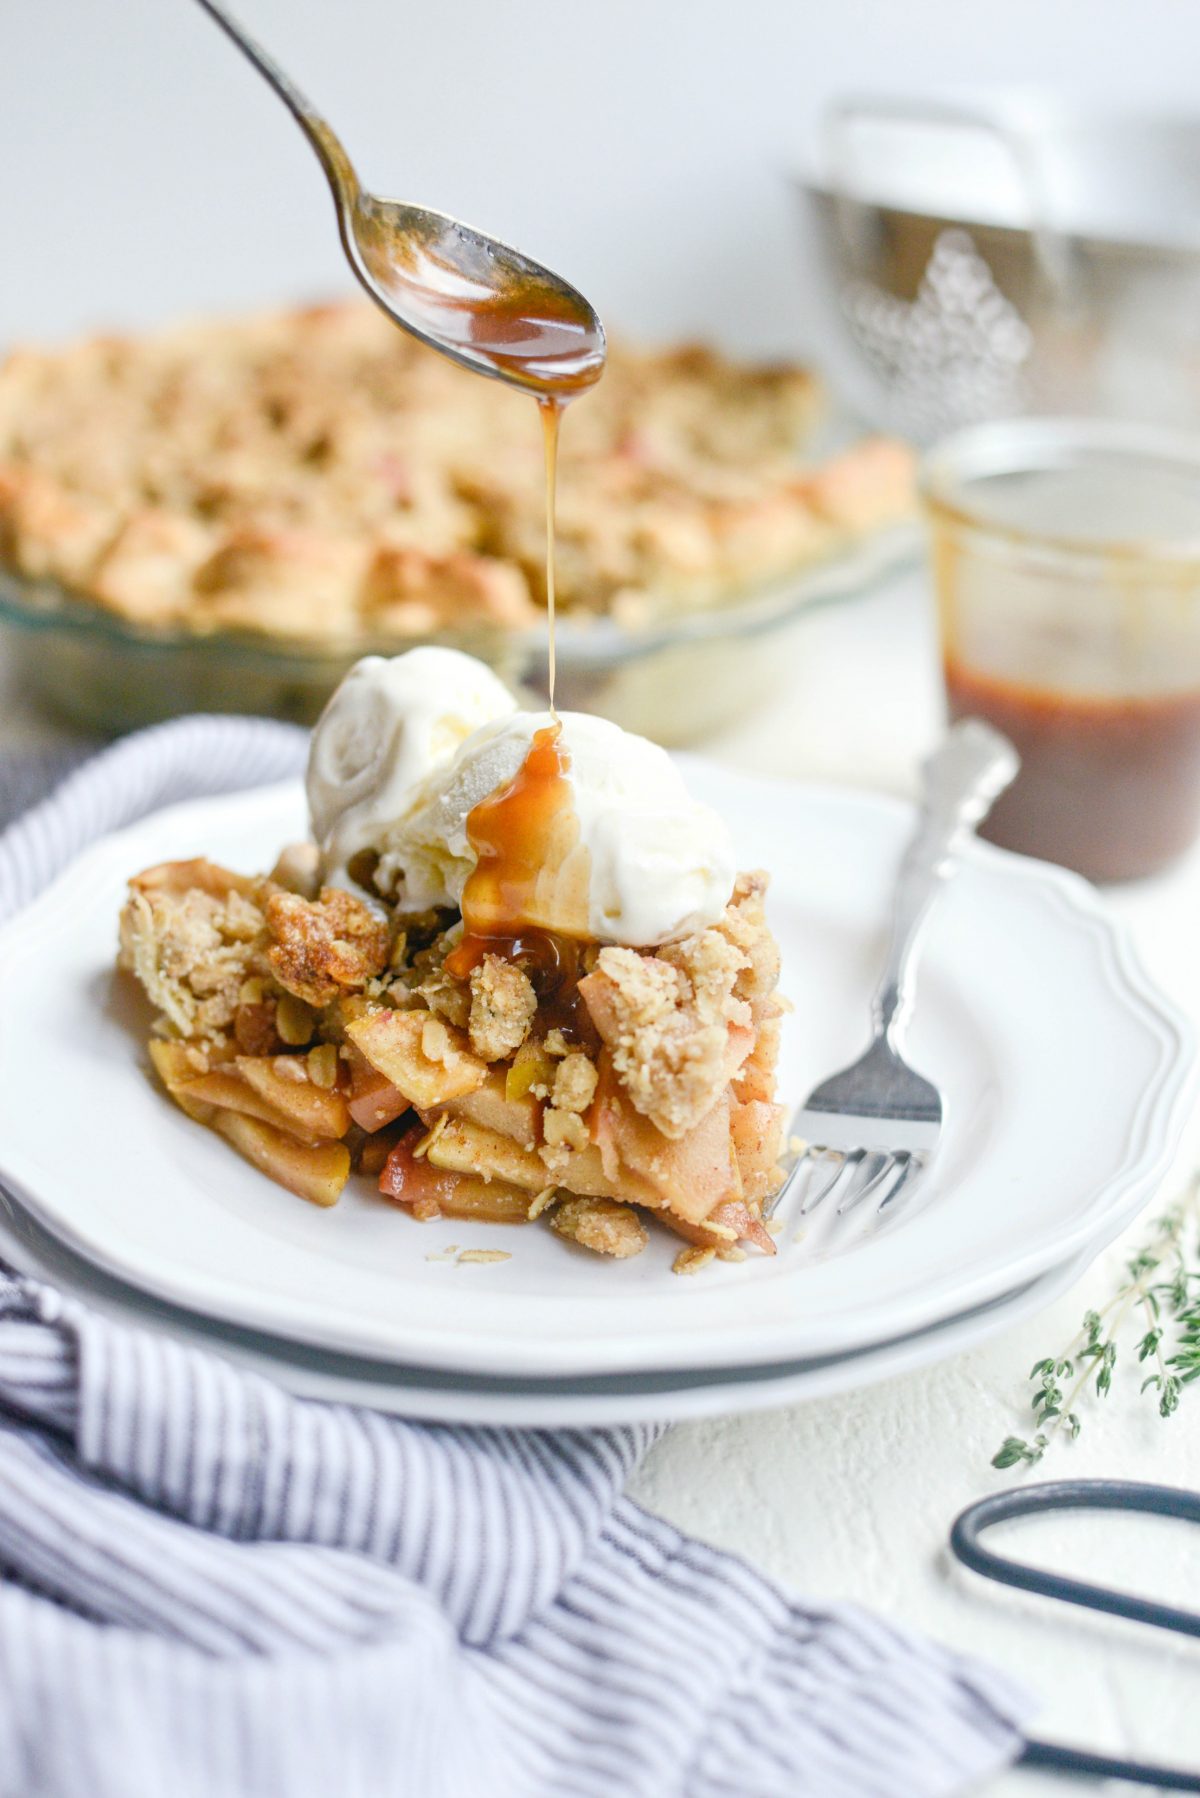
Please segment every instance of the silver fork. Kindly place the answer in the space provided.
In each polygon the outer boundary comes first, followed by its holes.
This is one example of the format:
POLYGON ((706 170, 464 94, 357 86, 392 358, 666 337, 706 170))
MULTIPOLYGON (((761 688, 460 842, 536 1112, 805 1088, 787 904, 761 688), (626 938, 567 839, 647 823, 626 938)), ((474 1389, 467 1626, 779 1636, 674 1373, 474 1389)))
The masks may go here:
POLYGON ((964 844, 1017 772, 1019 758, 1009 741, 982 721, 972 719, 957 723, 923 767, 923 793, 919 823, 901 861, 893 900, 890 948, 872 1008, 873 1036, 867 1051, 856 1063, 819 1084, 792 1120, 791 1135, 803 1144, 783 1185, 765 1209, 769 1217, 798 1184, 805 1186, 798 1215, 807 1216, 836 1193, 840 1217, 875 1197, 874 1216, 910 1193, 935 1150, 942 1128, 943 1106, 940 1090, 908 1066, 900 1051, 900 1035, 910 1002, 917 949, 935 897, 956 866, 964 844))

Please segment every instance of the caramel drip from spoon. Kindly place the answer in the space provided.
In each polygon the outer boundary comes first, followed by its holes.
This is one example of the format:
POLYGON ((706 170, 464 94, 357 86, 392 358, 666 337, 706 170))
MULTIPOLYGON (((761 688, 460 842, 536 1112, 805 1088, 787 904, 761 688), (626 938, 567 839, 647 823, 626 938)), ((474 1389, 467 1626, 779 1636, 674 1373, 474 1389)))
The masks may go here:
POLYGON ((546 513, 546 585, 548 628, 548 678, 549 708, 556 722, 558 717, 555 704, 556 664, 556 595, 555 591, 556 569, 556 491, 558 448, 560 421, 566 402, 556 397, 546 397, 538 401, 543 427, 545 456, 546 513))
MULTIPOLYGON (((478 803, 467 816, 466 833, 477 859, 462 896, 463 940, 446 959, 447 971, 465 979, 489 952, 522 964, 543 1000, 563 994, 563 1024, 570 1022, 578 955, 577 945, 538 916, 551 896, 563 900, 555 879, 576 849, 579 832, 568 775, 569 757, 561 741, 562 725, 556 710, 555 513, 559 424, 567 400, 552 394, 538 400, 544 435, 546 498, 546 587, 548 630, 548 682, 551 723, 536 732, 524 760, 510 782, 478 803)), ((572 893, 577 911, 587 894, 572 893)))

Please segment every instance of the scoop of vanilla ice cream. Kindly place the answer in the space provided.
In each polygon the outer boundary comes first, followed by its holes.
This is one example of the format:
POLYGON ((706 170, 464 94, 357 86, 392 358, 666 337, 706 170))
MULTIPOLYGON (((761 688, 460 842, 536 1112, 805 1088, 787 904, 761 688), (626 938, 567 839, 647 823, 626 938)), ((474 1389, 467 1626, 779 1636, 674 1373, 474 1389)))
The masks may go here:
POLYGON ((312 733, 307 774, 307 795, 314 838, 320 851, 324 882, 357 890, 347 866, 362 849, 380 849, 389 831, 406 816, 425 780, 450 764, 461 744, 479 727, 516 712, 516 700, 484 663, 446 647, 424 646, 392 658, 373 656, 359 661, 338 686, 312 733))
MULTIPOLYGON (((737 867, 729 832, 716 812, 692 799, 675 764, 662 748, 599 717, 568 712, 561 714, 562 742, 569 763, 567 774, 579 827, 578 846, 587 856, 586 918, 580 916, 578 864, 562 871, 560 915, 554 917, 554 884, 542 890, 540 923, 563 932, 635 947, 647 947, 678 939, 717 921, 730 899, 737 867)), ((514 778, 537 731, 552 722, 550 713, 514 712, 482 726, 460 746, 452 759, 429 775, 407 811, 398 814, 376 847, 382 852, 376 881, 409 909, 458 905, 475 859, 467 835, 467 817, 474 806, 514 778)))

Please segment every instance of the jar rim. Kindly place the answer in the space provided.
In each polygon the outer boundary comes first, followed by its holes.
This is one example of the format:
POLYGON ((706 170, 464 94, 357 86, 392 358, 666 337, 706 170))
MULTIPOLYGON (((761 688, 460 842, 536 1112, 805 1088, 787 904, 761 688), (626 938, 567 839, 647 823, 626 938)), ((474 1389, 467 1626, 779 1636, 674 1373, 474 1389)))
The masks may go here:
POLYGON ((1017 416, 967 426, 938 441, 922 458, 917 483, 926 510, 1018 548, 1043 549, 1080 557, 1110 559, 1116 556, 1149 563, 1200 563, 1200 432, 1119 419, 1017 416), (1022 525, 1002 519, 971 501, 972 486, 1002 477, 1061 473, 1120 461, 1195 476, 1197 496, 1197 532, 1182 536, 1093 536, 1022 525))

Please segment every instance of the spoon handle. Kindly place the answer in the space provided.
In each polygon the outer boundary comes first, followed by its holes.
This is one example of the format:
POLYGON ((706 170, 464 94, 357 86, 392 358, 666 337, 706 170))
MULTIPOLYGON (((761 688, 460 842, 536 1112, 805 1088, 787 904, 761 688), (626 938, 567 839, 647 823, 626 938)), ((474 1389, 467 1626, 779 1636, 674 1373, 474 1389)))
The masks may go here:
POLYGON ((345 150, 335 133, 280 67, 227 11, 217 0, 196 0, 283 101, 309 140, 322 165, 339 207, 339 217, 342 208, 351 206, 360 191, 357 176, 345 150))

